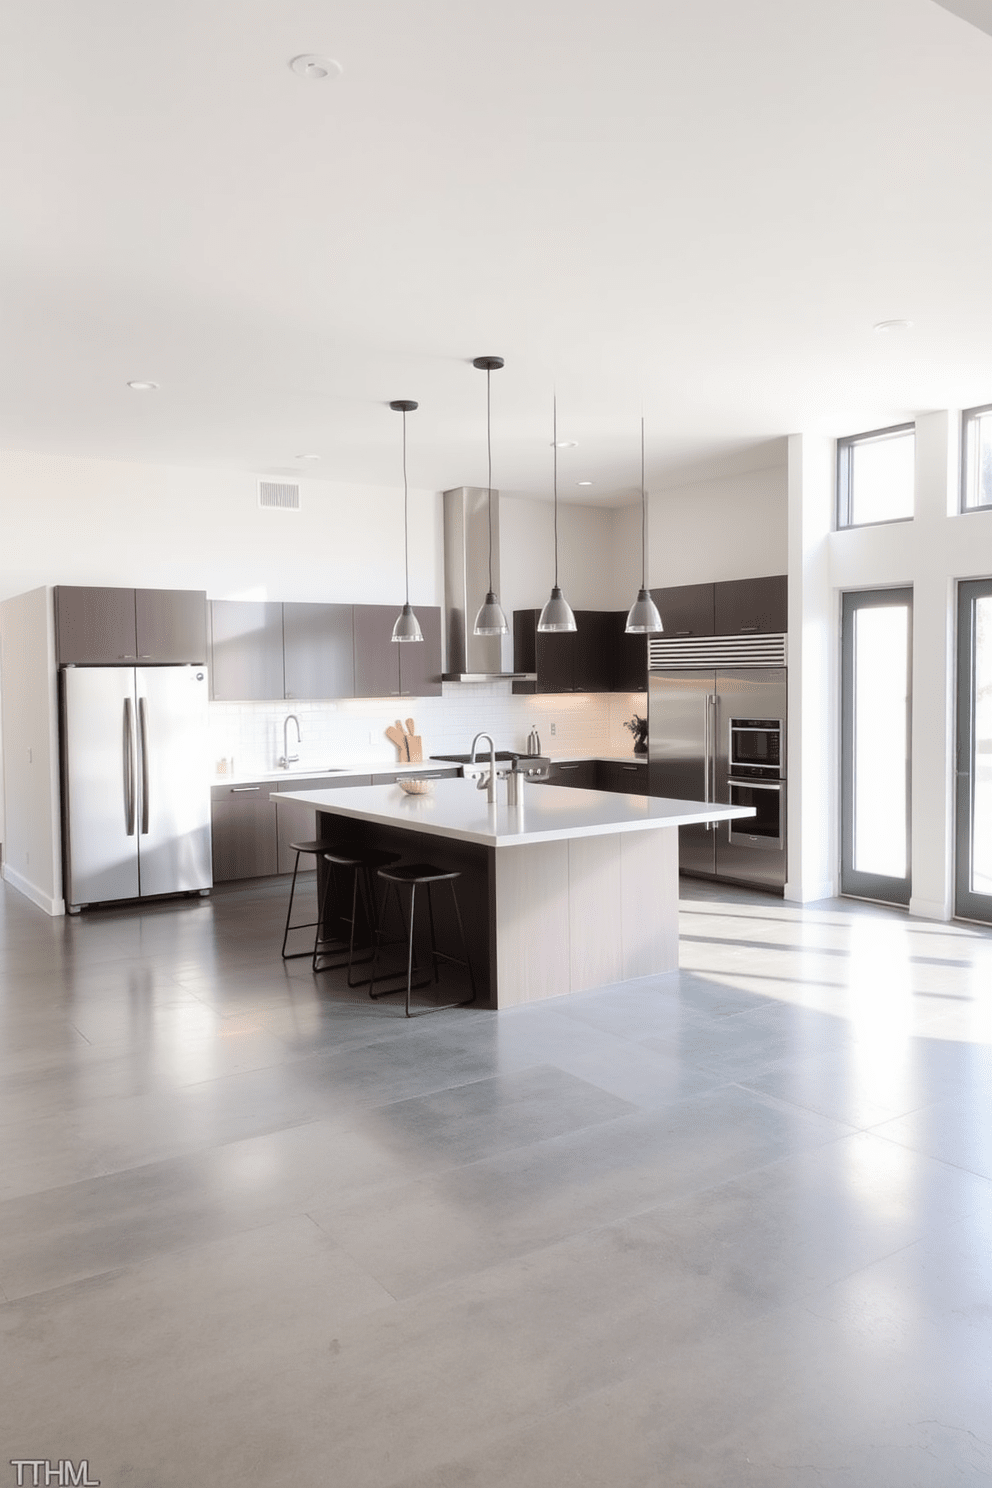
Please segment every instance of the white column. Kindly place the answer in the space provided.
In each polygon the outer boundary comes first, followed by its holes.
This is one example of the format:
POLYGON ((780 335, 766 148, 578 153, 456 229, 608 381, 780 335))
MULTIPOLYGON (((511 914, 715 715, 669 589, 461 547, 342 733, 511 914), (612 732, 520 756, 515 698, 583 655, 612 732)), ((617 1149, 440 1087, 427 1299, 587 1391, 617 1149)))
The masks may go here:
POLYGON ((910 913, 944 921, 951 917, 953 900, 954 662, 954 585, 945 557, 947 521, 957 509, 959 415, 943 410, 916 418, 915 518, 913 523, 916 546, 914 585, 912 740, 912 890, 910 913))
POLYGON ((789 594, 787 789, 787 899, 807 903, 836 893, 837 877, 838 750, 837 745, 838 607, 830 576, 829 536, 833 525, 835 443, 824 436, 792 435, 788 448, 789 594))

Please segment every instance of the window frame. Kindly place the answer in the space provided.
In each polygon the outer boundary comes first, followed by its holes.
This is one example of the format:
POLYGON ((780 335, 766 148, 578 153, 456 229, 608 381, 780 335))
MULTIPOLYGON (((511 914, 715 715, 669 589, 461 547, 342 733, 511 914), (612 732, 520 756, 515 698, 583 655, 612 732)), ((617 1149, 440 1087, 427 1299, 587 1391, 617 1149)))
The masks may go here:
POLYGON ((914 439, 914 455, 916 426, 914 420, 897 425, 837 438, 836 467, 836 530, 846 530, 908 522, 915 519, 915 480, 913 496, 914 510, 907 516, 885 518, 864 522, 856 522, 851 519, 852 499, 852 462, 851 453, 855 445, 912 434, 914 439))
POLYGON ((972 505, 968 504, 967 496, 969 484, 969 429, 976 424, 983 415, 992 415, 992 402, 963 410, 961 416, 961 424, 959 514, 967 514, 992 511, 992 502, 972 505))

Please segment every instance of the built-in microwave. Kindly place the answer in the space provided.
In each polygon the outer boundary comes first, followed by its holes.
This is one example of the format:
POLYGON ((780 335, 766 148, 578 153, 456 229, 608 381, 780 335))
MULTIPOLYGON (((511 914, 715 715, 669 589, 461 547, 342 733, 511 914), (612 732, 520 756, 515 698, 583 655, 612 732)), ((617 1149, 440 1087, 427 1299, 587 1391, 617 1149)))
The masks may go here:
POLYGON ((781 719, 730 718, 729 775, 740 778, 776 780, 782 777, 782 736, 783 728, 781 719))

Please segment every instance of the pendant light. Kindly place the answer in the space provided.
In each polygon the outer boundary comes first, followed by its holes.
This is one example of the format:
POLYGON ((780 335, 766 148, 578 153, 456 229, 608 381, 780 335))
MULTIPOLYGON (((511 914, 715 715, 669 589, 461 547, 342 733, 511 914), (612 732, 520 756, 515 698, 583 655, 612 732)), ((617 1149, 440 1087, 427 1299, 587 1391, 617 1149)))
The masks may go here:
POLYGON ((400 614, 395 622, 391 638, 394 643, 423 642, 423 636, 418 620, 411 607, 409 599, 409 553, 408 530, 408 488, 406 454, 406 414, 417 409, 417 402, 410 400, 392 400, 389 405, 392 410, 401 412, 403 416, 403 475, 404 497, 404 546, 405 568, 405 601, 400 614))
POLYGON ((636 598, 628 613, 625 629, 626 633, 663 633, 663 626, 659 612, 646 586, 646 504, 645 483, 644 420, 642 416, 641 423, 641 531, 642 565, 641 585, 636 598))
POLYGON ((488 516, 489 538, 489 585, 485 600, 476 617, 473 629, 475 635, 495 635, 508 633, 507 619, 494 589, 493 578, 492 484, 491 427, 490 386, 491 372, 504 367, 504 359, 497 356, 480 356, 473 359, 473 366, 487 372, 487 443, 488 465, 488 516))
POLYGON ((555 556, 555 578, 550 597, 542 610, 537 629, 540 633, 559 632, 575 632, 577 627, 574 615, 558 584, 558 501, 557 478, 557 410, 555 396, 553 414, 554 489, 554 534, 555 556))

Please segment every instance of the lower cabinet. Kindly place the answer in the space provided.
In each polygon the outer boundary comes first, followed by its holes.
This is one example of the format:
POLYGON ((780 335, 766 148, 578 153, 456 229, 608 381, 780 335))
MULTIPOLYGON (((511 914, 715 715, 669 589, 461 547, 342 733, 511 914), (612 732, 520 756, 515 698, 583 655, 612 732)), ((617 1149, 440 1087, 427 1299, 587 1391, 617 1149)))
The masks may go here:
POLYGON ((564 785, 576 788, 631 794, 648 794, 648 775, 646 763, 590 759, 586 760, 552 763, 547 783, 553 785, 564 785))
POLYGON ((553 785, 563 785, 581 789, 596 789, 596 760, 591 760, 555 763, 551 765, 547 783, 553 785))
POLYGON ((596 788, 603 791, 636 794, 648 794, 648 772, 646 758, 643 763, 620 761, 596 761, 596 788))
POLYGON ((277 870, 276 829, 275 807, 270 798, 271 782, 211 787, 211 803, 213 878, 215 883, 274 874, 277 870))
MULTIPOLYGON (((457 778, 458 768, 426 768, 422 771, 384 771, 373 775, 355 774, 302 778, 297 776, 235 785, 214 785, 211 790, 214 883, 292 873, 296 857, 291 843, 316 838, 316 808, 300 802, 280 799, 282 793, 395 783, 402 778, 457 778)), ((313 870, 313 858, 301 861, 301 871, 313 870)))

